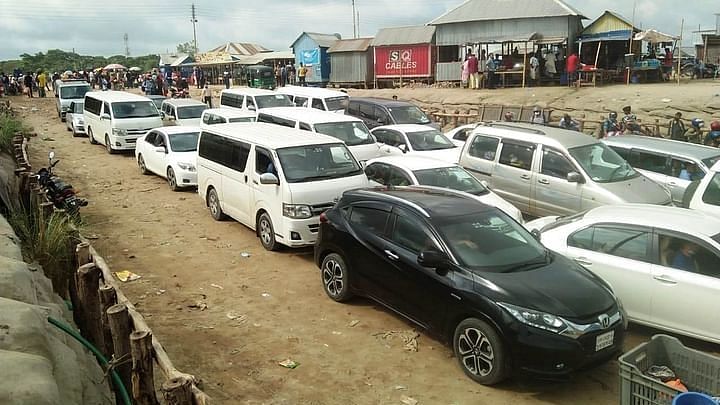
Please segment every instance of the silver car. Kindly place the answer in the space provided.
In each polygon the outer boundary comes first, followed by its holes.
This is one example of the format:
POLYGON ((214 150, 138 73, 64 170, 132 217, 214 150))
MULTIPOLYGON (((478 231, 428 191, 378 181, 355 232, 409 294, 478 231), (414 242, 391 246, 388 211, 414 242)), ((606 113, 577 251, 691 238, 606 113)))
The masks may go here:
POLYGON ((701 180, 708 173, 713 165, 720 160, 720 150, 716 148, 680 141, 640 136, 618 136, 607 138, 604 142, 631 164, 637 170, 670 190, 674 203, 679 206, 682 202, 685 191, 692 181, 701 180))
POLYGON ((484 123, 475 129, 467 140, 461 154, 460 164, 478 178, 487 182, 492 190, 515 205, 523 212, 533 216, 567 215, 606 204, 627 203, 642 203, 668 205, 672 203, 669 192, 662 186, 633 169, 625 160, 610 148, 593 137, 578 132, 534 124, 510 123, 484 123))

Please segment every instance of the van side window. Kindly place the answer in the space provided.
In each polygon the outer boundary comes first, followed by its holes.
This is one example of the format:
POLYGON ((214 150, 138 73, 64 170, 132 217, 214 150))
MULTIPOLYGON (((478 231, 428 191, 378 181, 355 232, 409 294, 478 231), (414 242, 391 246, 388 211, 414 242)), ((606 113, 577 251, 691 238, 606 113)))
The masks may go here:
POLYGON ((377 138, 378 142, 391 146, 397 146, 405 144, 403 137, 399 134, 393 131, 380 129, 371 133, 377 138))
POLYGON ((103 105, 103 113, 106 114, 111 114, 111 111, 110 104, 106 102, 104 102, 103 105))
POLYGON ((325 107, 322 100, 323 99, 315 98, 312 101, 312 108, 318 109, 321 110, 325 110, 325 107))
POLYGON ((373 112, 373 108, 371 105, 363 104, 359 104, 359 116, 363 118, 372 119, 374 119, 373 112))
POLYGON ((220 104, 231 107, 239 108, 243 108, 243 102, 244 96, 242 95, 231 94, 227 93, 223 93, 221 96, 220 104))
POLYGON ((239 172, 243 172, 245 171, 250 152, 250 145, 242 142, 234 141, 230 141, 232 145, 230 160, 228 167, 239 172))
POLYGON ((307 101, 308 101, 306 97, 295 96, 294 99, 294 104, 298 107, 307 107, 307 101))
POLYGON ((248 108, 253 107, 255 107, 255 103, 253 98, 251 97, 247 97, 246 100, 246 105, 248 108))
POLYGON ((198 156, 205 159, 227 166, 230 162, 231 146, 230 142, 225 138, 209 132, 202 132, 200 138, 198 149, 198 156))
POLYGON ((275 122, 274 117, 271 116, 263 113, 259 113, 256 121, 259 122, 269 123, 274 124, 275 122))
POLYGON ((256 161, 256 167, 255 169, 258 174, 271 173, 277 175, 270 153, 266 150, 261 148, 255 147, 256 155, 255 159, 256 161))
POLYGON ((205 124, 211 124, 211 123, 214 119, 214 115, 205 113, 207 114, 203 114, 202 122, 205 124))
POLYGON ((557 151, 545 148, 543 150, 541 174, 564 179, 566 179, 569 172, 577 172, 577 170, 564 155, 557 151))
POLYGON ((84 110, 91 113, 96 115, 100 115, 102 105, 101 101, 91 97, 86 97, 85 100, 84 106, 84 110))
POLYGON ((300 122, 299 125, 299 129, 308 131, 312 131, 312 129, 310 125, 306 123, 302 122, 300 122))
POLYGON ((630 153, 630 158, 629 163, 633 167, 667 175, 671 174, 667 155, 655 154, 633 149, 630 153))
POLYGON ((389 115, 385 110, 381 108, 375 107, 374 110, 374 119, 378 122, 384 124, 391 124, 390 120, 389 115))
POLYGON ((534 151, 534 147, 530 146, 510 143, 503 143, 499 161, 498 163, 528 171, 531 170, 534 151))
POLYGON ((359 116, 360 112, 359 109, 359 103, 350 101, 348 105, 347 110, 348 115, 359 116))
POLYGON ((499 143, 499 139, 483 136, 476 136, 473 140, 468 152, 470 156, 486 160, 493 161, 495 160, 497 149, 499 143))

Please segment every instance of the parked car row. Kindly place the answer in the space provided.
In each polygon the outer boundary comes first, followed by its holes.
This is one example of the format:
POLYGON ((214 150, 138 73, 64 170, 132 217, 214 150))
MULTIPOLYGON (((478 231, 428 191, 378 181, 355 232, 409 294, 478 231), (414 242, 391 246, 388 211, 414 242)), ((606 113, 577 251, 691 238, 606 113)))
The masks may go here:
MULTIPOLYGON (((220 109, 207 109, 187 100, 164 100, 159 109, 146 97, 119 92, 86 93, 83 108, 84 127, 92 143, 101 143, 111 152, 134 149, 139 171, 163 176, 173 190, 194 186, 215 221, 230 217, 254 231, 265 249, 313 246, 324 290, 331 299, 342 302, 354 295, 367 295, 451 344, 463 372, 481 384, 494 384, 520 370, 556 377, 613 357, 621 350, 627 320, 713 341, 720 339, 714 324, 698 326, 696 316, 678 321, 682 310, 669 311, 656 295, 685 294, 692 283, 703 282, 706 294, 716 291, 714 283, 697 277, 714 277, 715 259, 720 265, 720 226, 691 211, 670 207, 676 199, 649 167, 629 164, 642 145, 633 145, 628 152, 618 144, 605 143, 576 132, 532 124, 486 123, 464 127, 448 136, 433 127, 424 114, 395 100, 359 99, 308 89, 284 88, 284 93, 245 88, 223 90, 220 109), (676 255, 689 252, 690 259, 678 259, 685 267, 673 264, 676 255), (651 222, 662 218, 674 219, 670 226, 651 222), (540 218, 524 225, 523 214, 540 218), (337 104, 345 105, 345 114, 338 114, 337 104), (710 228, 696 229, 704 221, 710 228)), ((707 173, 700 182, 691 183, 684 199, 691 207, 696 198, 687 198, 691 190, 702 193, 701 201, 720 205, 720 176, 709 170, 717 155, 683 156, 707 173)), ((680 149, 667 152, 665 160, 671 167, 680 149)))

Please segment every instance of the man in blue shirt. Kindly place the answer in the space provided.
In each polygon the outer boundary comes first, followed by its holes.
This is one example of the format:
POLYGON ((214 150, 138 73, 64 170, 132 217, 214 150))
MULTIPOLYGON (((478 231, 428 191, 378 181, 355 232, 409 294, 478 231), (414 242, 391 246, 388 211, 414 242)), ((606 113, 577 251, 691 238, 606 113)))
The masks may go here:
POLYGON ((694 244, 690 242, 684 241, 679 250, 676 252, 671 264, 671 267, 681 270, 685 270, 691 272, 697 272, 696 264, 693 258, 696 252, 696 248, 694 244))

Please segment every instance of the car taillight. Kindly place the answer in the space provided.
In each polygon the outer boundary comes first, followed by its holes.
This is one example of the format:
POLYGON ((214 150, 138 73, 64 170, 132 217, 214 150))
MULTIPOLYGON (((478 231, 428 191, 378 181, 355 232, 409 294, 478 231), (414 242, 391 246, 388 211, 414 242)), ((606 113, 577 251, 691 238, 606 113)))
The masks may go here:
POLYGON ((328 221, 328 219, 325 213, 326 212, 324 212, 320 214, 319 219, 320 223, 327 223, 328 221))

